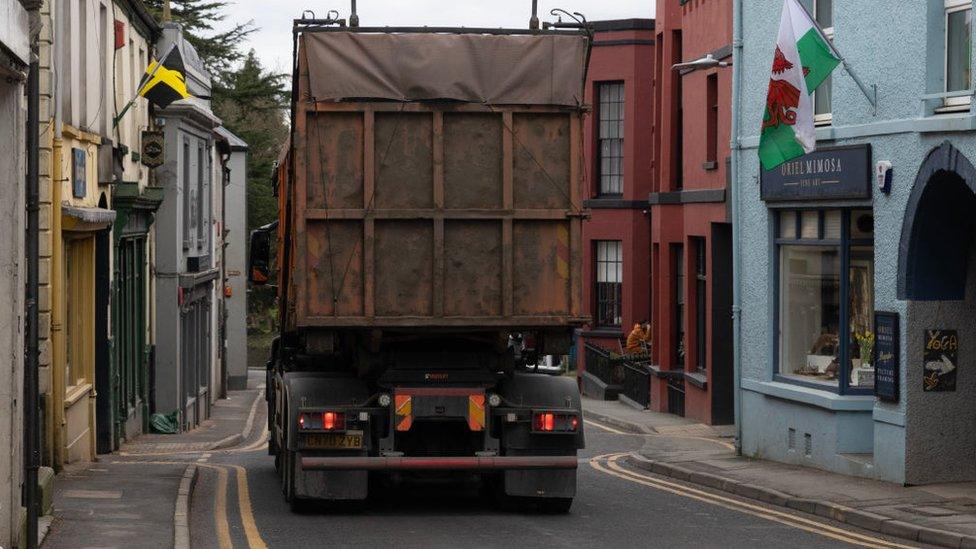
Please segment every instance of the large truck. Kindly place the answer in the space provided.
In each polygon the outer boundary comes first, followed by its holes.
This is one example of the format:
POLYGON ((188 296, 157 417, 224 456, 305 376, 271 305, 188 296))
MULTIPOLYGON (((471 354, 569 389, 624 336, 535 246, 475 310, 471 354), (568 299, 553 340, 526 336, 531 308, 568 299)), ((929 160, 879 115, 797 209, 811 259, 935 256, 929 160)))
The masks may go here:
POLYGON ((577 451, 585 446, 579 389, 574 378, 533 372, 536 356, 568 354, 574 329, 587 321, 581 312, 583 93, 590 38, 582 31, 354 27, 332 18, 295 20, 290 139, 280 158, 275 176, 280 209, 278 222, 251 235, 250 276, 254 284, 276 278, 281 332, 273 344, 267 372, 269 443, 286 500, 297 506, 312 500, 364 501, 372 480, 425 474, 476 476, 504 503, 558 512, 568 512, 576 492, 577 451))

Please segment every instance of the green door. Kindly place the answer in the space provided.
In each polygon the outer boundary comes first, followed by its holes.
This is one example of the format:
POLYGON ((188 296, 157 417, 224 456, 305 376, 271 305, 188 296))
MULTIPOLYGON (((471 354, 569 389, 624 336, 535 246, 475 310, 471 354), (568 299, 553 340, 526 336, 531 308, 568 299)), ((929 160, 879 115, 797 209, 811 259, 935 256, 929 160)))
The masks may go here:
MULTIPOLYGON (((117 249, 116 293, 113 308, 117 373, 114 391, 116 410, 115 446, 118 447, 119 441, 126 431, 126 423, 131 420, 141 411, 145 414, 147 377, 146 366, 146 312, 145 305, 147 296, 146 279, 146 240, 145 235, 120 239, 117 249)), ((148 418, 142 417, 142 424, 146 422, 148 418)))

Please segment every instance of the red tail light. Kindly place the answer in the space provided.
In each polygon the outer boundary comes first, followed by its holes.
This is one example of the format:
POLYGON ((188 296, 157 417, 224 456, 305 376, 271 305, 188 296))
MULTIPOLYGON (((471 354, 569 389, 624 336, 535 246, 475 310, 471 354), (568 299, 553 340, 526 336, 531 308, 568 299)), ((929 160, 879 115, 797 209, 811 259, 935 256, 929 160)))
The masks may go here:
POLYGON ((535 412, 533 415, 533 431, 540 432, 574 432, 578 430, 579 426, 579 417, 575 414, 565 414, 549 412, 535 412))
POLYGON ((328 430, 345 429, 345 418, 343 413, 339 412, 330 412, 323 412, 323 429, 328 430))

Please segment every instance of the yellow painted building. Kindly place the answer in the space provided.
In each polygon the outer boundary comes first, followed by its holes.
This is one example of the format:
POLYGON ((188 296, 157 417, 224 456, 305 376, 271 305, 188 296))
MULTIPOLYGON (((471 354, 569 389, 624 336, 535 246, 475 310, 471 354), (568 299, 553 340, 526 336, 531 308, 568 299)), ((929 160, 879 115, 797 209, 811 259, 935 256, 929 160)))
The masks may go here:
MULTIPOLYGON (((115 353, 113 345, 111 308, 113 276, 113 188, 127 184, 143 190, 149 182, 148 170, 138 164, 139 135, 150 126, 148 105, 140 98, 118 126, 113 123, 119 109, 133 96, 148 60, 157 26, 140 0, 48 0, 44 5, 41 56, 42 112, 51 115, 42 128, 41 153, 41 389, 44 395, 43 460, 57 468, 71 462, 93 460, 97 449, 111 450, 112 429, 116 412, 113 399, 115 353)), ((142 339, 149 342, 152 334, 144 322, 142 339)), ((148 271, 148 253, 141 268, 148 271)))

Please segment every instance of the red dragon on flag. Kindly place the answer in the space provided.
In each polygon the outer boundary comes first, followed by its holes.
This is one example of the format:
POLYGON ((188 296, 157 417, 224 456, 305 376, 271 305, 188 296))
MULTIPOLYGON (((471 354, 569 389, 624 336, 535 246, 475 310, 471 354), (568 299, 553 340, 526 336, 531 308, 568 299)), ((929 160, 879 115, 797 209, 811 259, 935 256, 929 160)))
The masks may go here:
MULTIPOLYGON (((761 129, 777 126, 781 124, 794 125, 796 121, 796 114, 795 110, 799 105, 801 91, 787 80, 775 79, 770 78, 767 96, 767 109, 768 117, 764 118, 761 129)), ((772 70, 773 74, 782 74, 794 66, 777 47, 775 51, 772 70)), ((805 75, 808 69, 804 69, 805 75)))

